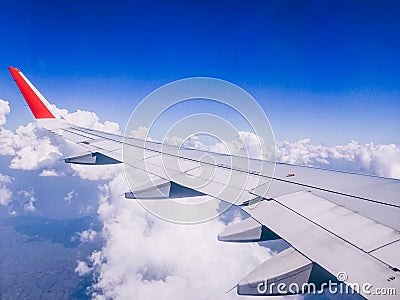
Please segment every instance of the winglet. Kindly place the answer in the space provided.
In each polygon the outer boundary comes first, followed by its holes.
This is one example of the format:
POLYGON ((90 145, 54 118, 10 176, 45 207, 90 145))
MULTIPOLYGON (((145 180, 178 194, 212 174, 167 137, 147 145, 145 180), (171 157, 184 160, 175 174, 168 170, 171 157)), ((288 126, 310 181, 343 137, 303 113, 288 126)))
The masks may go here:
POLYGON ((61 115, 56 111, 44 97, 32 84, 23 74, 21 71, 16 68, 10 67, 8 68, 18 87, 26 101, 36 119, 62 119, 61 115))

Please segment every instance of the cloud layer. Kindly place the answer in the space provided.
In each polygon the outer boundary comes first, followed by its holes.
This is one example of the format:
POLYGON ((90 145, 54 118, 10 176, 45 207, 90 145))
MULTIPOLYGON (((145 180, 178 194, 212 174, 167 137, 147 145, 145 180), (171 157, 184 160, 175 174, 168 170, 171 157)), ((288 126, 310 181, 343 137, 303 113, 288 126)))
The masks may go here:
POLYGON ((299 164, 351 171, 365 173, 379 176, 395 178, 400 178, 400 147, 394 144, 384 145, 376 145, 372 142, 364 145, 359 145, 355 140, 346 145, 329 146, 319 145, 313 145, 309 139, 305 139, 292 143, 286 142, 277 142, 276 155, 277 161, 294 164, 299 164))
MULTIPOLYGON (((10 111, 9 102, 0 99, 0 155, 9 155, 13 156, 9 167, 13 169, 32 170, 43 169, 41 176, 58 176, 53 167, 64 155, 62 154, 70 149, 72 144, 57 136, 53 135, 39 127, 36 123, 30 123, 24 126, 19 126, 14 132, 5 128, 6 118, 10 111)), ((55 107, 65 118, 78 125, 113 133, 120 133, 119 125, 117 123, 108 121, 100 122, 98 117, 95 113, 86 111, 79 110, 71 113, 64 109, 59 109, 55 107)), ((110 178, 110 175, 104 175, 102 171, 94 170, 92 175, 88 174, 87 167, 85 170, 75 165, 74 170, 79 176, 81 172, 82 177, 94 180, 105 177, 110 178)), ((75 146, 74 151, 85 151, 85 148, 75 146)))
MULTIPOLYGON (((98 282, 91 288, 95 299, 233 299, 237 297, 234 292, 226 294, 243 276, 271 255, 269 250, 256 244, 229 244, 217 242, 216 237, 226 226, 223 222, 216 220, 194 226, 179 225, 166 222, 148 214, 136 201, 128 201, 122 198, 119 192, 126 189, 125 179, 122 173, 102 187, 100 196, 101 202, 98 211, 103 224, 102 234, 106 242, 102 250, 94 252, 89 261, 90 268, 97 274, 98 282)), ((86 271, 81 261, 78 272, 86 271)))

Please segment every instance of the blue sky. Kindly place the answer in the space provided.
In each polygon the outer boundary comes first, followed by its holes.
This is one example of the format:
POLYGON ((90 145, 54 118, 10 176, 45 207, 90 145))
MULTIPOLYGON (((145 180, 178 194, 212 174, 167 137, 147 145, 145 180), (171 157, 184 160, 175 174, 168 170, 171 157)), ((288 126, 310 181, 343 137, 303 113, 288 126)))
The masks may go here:
POLYGON ((2 4, 0 15, 3 24, 0 29, 0 97, 10 101, 12 110, 9 120, 9 127, 28 122, 31 117, 7 70, 7 66, 12 65, 21 69, 51 102, 70 110, 85 109, 94 111, 103 119, 118 121, 124 127, 132 109, 143 97, 156 88, 173 80, 195 76, 209 76, 228 80, 244 88, 257 99, 269 117, 277 139, 292 141, 310 137, 314 143, 335 144, 346 143, 353 139, 361 142, 392 143, 400 144, 400 30, 400 3, 395 1, 258 1, 148 1, 127 3, 123 1, 19 1, 2 4))

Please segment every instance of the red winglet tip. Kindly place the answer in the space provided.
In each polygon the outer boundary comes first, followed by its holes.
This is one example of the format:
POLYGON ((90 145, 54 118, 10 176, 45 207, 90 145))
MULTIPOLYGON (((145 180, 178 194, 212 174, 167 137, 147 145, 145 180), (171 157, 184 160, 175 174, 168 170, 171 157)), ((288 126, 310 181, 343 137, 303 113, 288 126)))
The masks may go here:
POLYGON ((9 70, 12 75, 15 76, 13 75, 20 72, 20 70, 16 68, 9 66, 11 67, 8 67, 9 70))
POLYGON ((29 81, 25 80, 23 76, 21 76, 22 73, 16 68, 12 67, 8 67, 9 70, 17 85, 36 119, 49 118, 55 118, 54 116, 42 101, 39 97, 44 97, 39 94, 36 94, 34 90, 33 90, 29 81))

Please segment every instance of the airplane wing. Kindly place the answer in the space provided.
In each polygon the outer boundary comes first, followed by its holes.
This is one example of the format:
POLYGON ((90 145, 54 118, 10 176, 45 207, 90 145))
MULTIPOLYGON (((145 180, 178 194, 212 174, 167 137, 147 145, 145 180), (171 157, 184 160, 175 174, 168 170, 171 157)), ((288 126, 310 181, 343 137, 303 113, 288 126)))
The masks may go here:
POLYGON ((172 184, 177 184, 242 208, 250 217, 228 227, 217 237, 222 242, 256 242, 283 238, 291 247, 272 257, 247 275, 236 286, 239 295, 277 295, 313 292, 313 288, 318 289, 328 287, 327 282, 345 281, 346 285, 368 299, 396 299, 395 293, 400 291, 400 180, 244 158, 186 148, 180 148, 99 131, 73 125, 57 112, 18 69, 9 68, 11 73, 35 117, 42 126, 85 148, 84 154, 64 159, 68 163, 95 165, 122 163, 151 174, 158 180, 156 185, 134 187, 124 195, 128 198, 167 196, 172 184), (273 176, 263 170, 276 169, 273 176), (210 159, 204 159, 205 153, 210 159))

